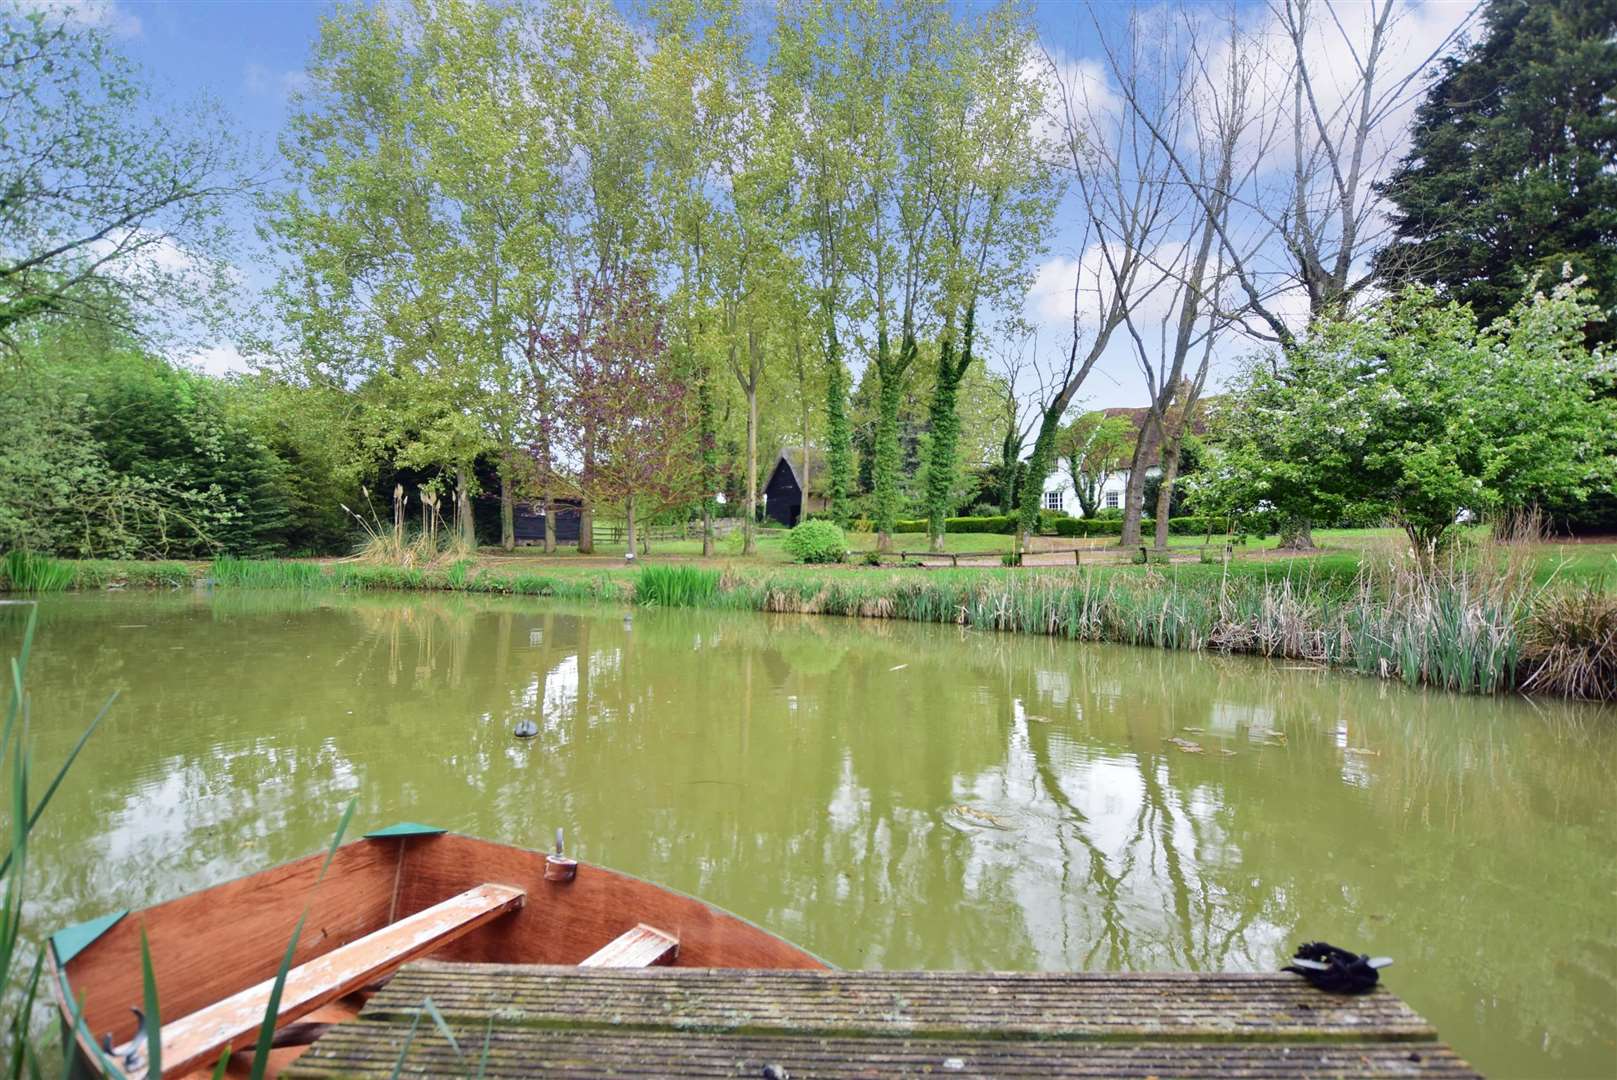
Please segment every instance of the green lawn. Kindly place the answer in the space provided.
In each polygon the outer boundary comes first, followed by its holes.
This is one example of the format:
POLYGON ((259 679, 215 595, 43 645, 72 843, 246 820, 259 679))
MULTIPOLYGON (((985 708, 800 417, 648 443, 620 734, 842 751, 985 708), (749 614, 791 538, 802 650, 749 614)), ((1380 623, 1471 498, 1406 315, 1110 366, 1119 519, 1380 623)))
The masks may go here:
MULTIPOLYGON (((1229 573, 1273 579, 1286 577, 1351 582, 1359 570, 1364 553, 1374 551, 1399 552, 1407 543, 1401 529, 1380 528, 1351 530, 1317 530, 1314 535, 1319 551, 1288 556, 1276 553, 1277 537, 1253 538, 1238 546, 1229 573)), ((1539 581, 1584 582, 1609 587, 1617 583, 1617 541, 1549 542, 1537 546, 1539 581)), ((521 548, 511 554, 487 546, 479 552, 481 561, 503 570, 543 566, 547 571, 594 570, 623 564, 624 544, 597 544, 594 557, 581 556, 570 548, 548 557, 533 548, 521 548)), ((785 530, 759 530, 756 556, 743 560, 735 548, 720 541, 716 558, 721 564, 784 567, 794 564, 784 545, 785 530)), ((1179 562, 1166 566, 1106 565, 1107 571, 1132 574, 1156 573, 1187 581, 1224 574, 1222 565, 1179 562)), ((1011 552, 1014 538, 999 534, 948 534, 945 549, 955 554, 1011 552)), ((701 558, 700 539, 653 541, 649 560, 701 558)), ((1122 554, 1115 544, 1098 538, 1082 539, 1047 538, 1053 547, 1093 550, 1099 555, 1122 554)), ((925 534, 895 535, 896 551, 926 552, 925 534)), ((873 533, 848 533, 849 550, 859 553, 875 550, 876 538, 873 533)), ((1169 543, 1173 549, 1201 548, 1205 538, 1198 536, 1172 536, 1169 543)), ((972 571, 1000 570, 990 559, 972 561, 972 571)), ((1028 567, 1022 573, 1063 569, 1059 567, 1028 567)), ((1481 528, 1467 530, 1470 539, 1480 538, 1481 528)))

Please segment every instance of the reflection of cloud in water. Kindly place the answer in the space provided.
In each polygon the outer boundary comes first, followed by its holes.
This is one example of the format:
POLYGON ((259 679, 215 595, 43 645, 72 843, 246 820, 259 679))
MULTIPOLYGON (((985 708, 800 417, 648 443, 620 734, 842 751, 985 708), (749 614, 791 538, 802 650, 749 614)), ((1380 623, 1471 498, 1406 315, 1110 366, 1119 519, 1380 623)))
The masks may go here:
POLYGON ((1207 970, 1259 964, 1283 945, 1286 928, 1260 916, 1241 922, 1228 919, 1228 896, 1219 876, 1242 857, 1221 823, 1227 810, 1221 788, 1204 784, 1187 787, 1176 779, 1168 760, 1157 755, 1108 754, 1052 736, 1039 751, 1017 700, 1003 763, 956 780, 955 797, 981 819, 981 827, 963 829, 970 846, 962 880, 968 900, 989 906, 1008 897, 1015 906, 1037 966, 1051 969, 1176 968, 1207 970), (1006 822, 1007 829, 988 828, 989 821, 1006 822))
POLYGON ((1067 671, 1039 669, 1034 671, 1034 684, 1039 696, 1048 698, 1055 706, 1066 706, 1071 696, 1071 677, 1067 671))
POLYGON ((1251 731, 1267 731, 1274 727, 1275 713, 1272 707, 1262 705, 1240 704, 1222 701, 1213 701, 1208 716, 1208 727, 1210 731, 1226 734, 1234 734, 1244 727, 1251 731))

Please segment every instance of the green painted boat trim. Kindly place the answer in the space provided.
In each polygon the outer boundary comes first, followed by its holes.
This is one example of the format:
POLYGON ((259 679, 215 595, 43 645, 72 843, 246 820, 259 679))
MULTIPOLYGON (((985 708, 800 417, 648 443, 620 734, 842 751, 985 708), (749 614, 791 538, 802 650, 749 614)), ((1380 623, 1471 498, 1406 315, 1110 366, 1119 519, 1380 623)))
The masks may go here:
POLYGON ((382 829, 365 833, 364 838, 381 838, 415 836, 432 835, 439 835, 445 833, 446 829, 439 827, 410 822, 400 822, 382 829))
POLYGON ((126 915, 129 911, 125 909, 56 931, 49 937, 59 965, 65 965, 126 915))

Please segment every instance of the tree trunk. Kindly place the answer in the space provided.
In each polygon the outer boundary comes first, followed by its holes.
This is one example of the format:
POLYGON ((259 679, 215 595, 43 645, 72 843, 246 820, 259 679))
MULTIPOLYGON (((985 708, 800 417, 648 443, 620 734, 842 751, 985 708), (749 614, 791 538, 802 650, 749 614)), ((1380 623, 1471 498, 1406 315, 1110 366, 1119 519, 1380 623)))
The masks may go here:
POLYGON ((593 537, 593 507, 588 499, 582 501, 580 512, 578 550, 580 554, 594 554, 593 537))
POLYGON ((500 475, 501 541, 502 549, 508 552, 513 551, 515 546, 514 523, 514 501, 508 476, 506 470, 501 468, 500 475))
POLYGON ((1176 480, 1183 435, 1182 429, 1173 436, 1165 447, 1162 457, 1162 473, 1155 511, 1155 538, 1154 545, 1157 550, 1166 550, 1169 545, 1169 528, 1171 513, 1172 490, 1176 480))
POLYGON ((1300 551, 1313 550, 1315 546, 1312 539, 1311 518, 1297 516, 1287 516, 1280 521, 1278 529, 1278 548, 1283 550, 1300 551))
POLYGON ((826 315, 828 322, 826 349, 827 383, 826 431, 827 435, 828 509, 839 525, 846 527, 848 523, 847 501, 852 480, 852 454, 850 433, 847 418, 847 373, 840 359, 840 348, 830 321, 831 315, 828 304, 826 315))
POLYGON ((544 517, 544 528, 543 551, 547 554, 554 554, 557 547, 554 506, 547 494, 543 498, 541 503, 544 517))
POLYGON ((757 474, 757 423, 758 419, 757 382, 756 377, 747 389, 748 409, 747 440, 747 485, 746 516, 743 524, 744 532, 743 556, 750 556, 756 554, 757 474))
POLYGON ((1157 443, 1160 434, 1158 421, 1155 417, 1147 415, 1137 439, 1131 462, 1129 477, 1125 488, 1124 515, 1120 538, 1120 546, 1127 548, 1141 546, 1141 519, 1143 510, 1145 473, 1144 463, 1157 443))
POLYGON ((634 498, 631 492, 625 499, 627 553, 632 556, 635 552, 636 544, 636 524, 634 498))
POLYGON ((701 456, 702 514, 702 555, 710 559, 715 553, 713 518, 714 490, 718 484, 715 424, 710 373, 704 369, 697 386, 699 439, 701 456))
POLYGON ((476 545, 475 522, 473 518, 469 489, 469 470, 464 466, 458 466, 457 472, 456 509, 461 540, 470 548, 475 550, 476 545))

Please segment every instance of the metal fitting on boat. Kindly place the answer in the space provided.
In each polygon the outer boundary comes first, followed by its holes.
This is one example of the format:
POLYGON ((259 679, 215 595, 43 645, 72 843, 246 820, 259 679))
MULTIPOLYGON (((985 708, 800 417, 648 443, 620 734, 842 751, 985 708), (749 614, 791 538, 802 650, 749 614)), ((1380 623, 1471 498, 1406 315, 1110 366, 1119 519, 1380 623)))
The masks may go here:
POLYGON ((565 857, 563 829, 557 827, 555 839, 555 853, 547 856, 544 874, 546 881, 569 882, 575 878, 577 870, 576 860, 565 857))

